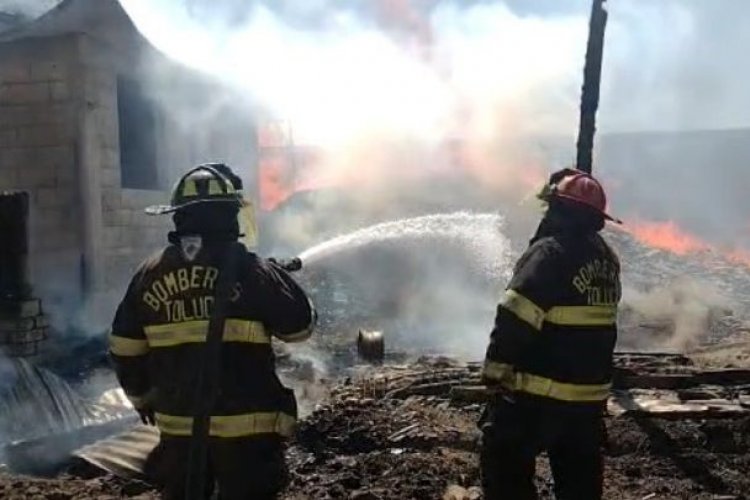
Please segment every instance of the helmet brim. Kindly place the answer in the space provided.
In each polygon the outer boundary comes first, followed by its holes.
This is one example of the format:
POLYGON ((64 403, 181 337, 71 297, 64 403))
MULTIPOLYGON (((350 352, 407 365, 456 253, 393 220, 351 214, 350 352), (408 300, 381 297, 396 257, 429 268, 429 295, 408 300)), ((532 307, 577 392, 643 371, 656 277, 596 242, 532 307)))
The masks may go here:
POLYGON ((549 198, 555 198, 566 201, 573 204, 592 210, 599 214, 607 220, 614 223, 618 224, 622 224, 622 221, 612 216, 606 212, 601 210, 593 205, 590 204, 577 198, 560 193, 556 193, 549 198))
POLYGON ((242 207, 242 201, 239 199, 202 199, 181 204, 176 206, 172 205, 153 205, 144 209, 145 213, 152 216, 169 214, 190 206, 209 203, 217 203, 232 204, 240 208, 242 207))

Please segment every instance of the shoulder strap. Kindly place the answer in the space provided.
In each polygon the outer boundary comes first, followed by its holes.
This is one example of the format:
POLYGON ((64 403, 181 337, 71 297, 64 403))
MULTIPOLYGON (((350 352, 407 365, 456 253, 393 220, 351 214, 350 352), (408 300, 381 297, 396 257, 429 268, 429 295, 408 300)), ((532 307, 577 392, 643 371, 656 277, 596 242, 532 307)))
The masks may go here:
POLYGON ((194 394, 192 438, 187 473, 186 495, 189 500, 205 498, 205 486, 210 420, 212 410, 218 395, 219 383, 219 374, 224 327, 233 286, 237 279, 240 259, 245 250, 244 246, 236 242, 232 242, 223 247, 216 288, 213 309, 209 322, 206 341, 203 347, 203 353, 196 390, 194 394))

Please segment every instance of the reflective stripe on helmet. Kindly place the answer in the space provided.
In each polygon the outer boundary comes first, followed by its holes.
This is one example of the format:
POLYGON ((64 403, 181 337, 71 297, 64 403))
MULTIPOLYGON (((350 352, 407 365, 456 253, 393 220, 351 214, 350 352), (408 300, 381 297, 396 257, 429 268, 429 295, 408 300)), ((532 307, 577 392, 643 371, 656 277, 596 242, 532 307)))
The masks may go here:
POLYGON ((182 196, 187 198, 192 197, 198 196, 198 192, 197 185, 195 181, 191 179, 186 179, 183 184, 182 191, 182 196))
MULTIPOLYGON (((209 321, 205 320, 146 326, 144 330, 150 347, 157 348, 170 347, 188 343, 200 343, 206 341, 209 321)), ((223 342, 233 342, 263 344, 267 344, 271 342, 270 338, 261 322, 236 319, 226 319, 223 337, 223 342)))
MULTIPOLYGON (((208 185, 208 195, 219 195, 224 194, 231 191, 225 188, 227 187, 226 185, 224 190, 216 179, 210 179, 208 185)), ((231 184, 227 185, 231 187, 231 184)))
MULTIPOLYGON (((287 437, 292 435, 296 421, 294 417, 282 412, 256 412, 244 414, 227 416, 210 416, 209 435, 215 437, 232 438, 263 434, 277 434, 287 437)), ((157 425, 162 433, 175 436, 190 436, 192 433, 193 417, 174 416, 156 412, 155 416, 157 425)))

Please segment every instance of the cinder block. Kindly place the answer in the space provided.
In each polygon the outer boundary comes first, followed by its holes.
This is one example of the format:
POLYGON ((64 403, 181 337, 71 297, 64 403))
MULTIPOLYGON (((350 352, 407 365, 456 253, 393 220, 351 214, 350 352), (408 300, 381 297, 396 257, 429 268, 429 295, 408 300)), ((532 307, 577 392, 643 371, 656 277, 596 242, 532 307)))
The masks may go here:
POLYGON ((42 209, 54 208, 61 209, 73 206, 75 195, 74 190, 62 188, 56 186, 51 188, 43 187, 36 190, 35 194, 36 206, 42 209))
POLYGON ((6 332, 27 331, 31 330, 36 326, 36 322, 35 318, 15 318, 13 319, 0 319, 0 332, 6 332))
POLYGON ((28 82, 30 78, 29 64, 24 61, 14 61, 6 60, 1 62, 0 63, 0 83, 15 83, 28 82))
POLYGON ((33 62, 30 67, 30 79, 34 81, 63 80, 67 79, 67 68, 59 61, 40 61, 38 62, 33 62))
POLYGON ((80 247, 80 243, 79 234, 72 228, 63 228, 53 241, 54 247, 52 248, 59 250, 66 250, 78 248, 80 247))
POLYGON ((19 168, 12 166, 7 166, 1 167, 0 165, 0 189, 14 189, 18 187, 19 183, 19 168))
POLYGON ((62 206, 58 190, 53 187, 51 188, 40 188, 35 191, 35 198, 36 206, 43 208, 58 208, 62 206))
POLYGON ((7 344, 2 346, 2 351, 6 356, 14 358, 25 357, 29 357, 37 355, 39 350, 39 342, 29 342, 31 343, 17 344, 7 344))
POLYGON ((123 206, 120 189, 106 188, 106 187, 101 190, 101 205, 104 210, 120 210, 123 206))
POLYGON ((17 146, 19 141, 17 129, 7 129, 5 130, 0 130, 0 148, 11 148, 17 146))
POLYGON ((0 85, 0 104, 25 104, 47 102, 50 100, 50 88, 48 83, 11 83, 0 85))
POLYGON ((63 145, 61 146, 51 146, 34 148, 33 160, 35 163, 45 167, 54 167, 61 165, 75 166, 75 155, 73 145, 63 145))
POLYGON ((14 105, 4 105, 0 107, 0 129, 16 128, 17 127, 29 124, 33 117, 31 110, 33 106, 23 105, 18 106, 14 105))
POLYGON ((22 148, 5 148, 0 150, 0 168, 4 169, 9 167, 18 168, 28 164, 33 153, 33 150, 22 148))
POLYGON ((118 227, 116 226, 102 228, 102 243, 103 247, 109 249, 118 247, 118 227))
POLYGON ((66 82, 54 82, 50 84, 51 99, 55 102, 59 102, 69 100, 71 96, 70 88, 66 82))
POLYGON ((118 221, 117 214, 117 210, 107 209, 109 210, 102 209, 102 224, 105 226, 116 226, 118 221))
POLYGON ((120 169, 121 165, 120 158, 120 153, 119 148, 109 147, 105 147, 100 154, 102 155, 101 164, 102 168, 109 169, 116 171, 119 179, 121 173, 120 169))
POLYGON ((8 319, 33 318, 41 314, 41 307, 39 299, 31 299, 19 301, 0 299, 0 319, 8 319))
POLYGON ((119 188, 121 184, 121 178, 119 170, 111 168, 103 168, 100 172, 100 177, 102 186, 110 188, 119 188))
POLYGON ((128 209, 124 209, 120 211, 120 220, 123 225, 128 226, 132 226, 134 222, 137 219, 138 215, 136 211, 128 209))
POLYGON ((77 190, 76 182, 77 178, 76 179, 77 174, 73 164, 62 164, 54 166, 55 178, 55 183, 57 187, 62 187, 77 190))
POLYGON ((19 187, 26 189, 40 188, 45 187, 54 187, 56 182, 54 169, 46 168, 40 168, 27 164, 19 167, 19 187))
POLYGON ((18 135, 17 142, 19 146, 28 147, 63 146, 74 138, 74 132, 65 124, 52 124, 48 124, 22 127, 17 130, 18 135))
POLYGON ((58 103, 54 104, 48 103, 38 105, 30 106, 32 122, 30 123, 37 124, 66 124, 68 127, 75 126, 75 111, 72 105, 58 103))

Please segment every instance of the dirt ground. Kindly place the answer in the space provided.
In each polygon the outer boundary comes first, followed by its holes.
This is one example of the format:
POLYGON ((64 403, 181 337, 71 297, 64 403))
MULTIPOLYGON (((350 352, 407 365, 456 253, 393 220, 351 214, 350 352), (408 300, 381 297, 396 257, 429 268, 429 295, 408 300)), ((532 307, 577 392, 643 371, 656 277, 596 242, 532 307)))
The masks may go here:
MULTIPOLYGON (((333 389, 330 398, 299 424, 297 436, 288 451, 290 483, 282 498, 286 500, 356 499, 360 500, 413 499, 441 499, 450 485, 463 487, 461 499, 480 499, 477 454, 479 444, 476 423, 482 408, 480 403, 451 396, 451 387, 476 381, 478 367, 431 361, 414 363, 405 366, 376 368, 361 376, 344 381, 333 389)), ((723 500, 750 498, 750 416, 730 414, 676 419, 625 415, 607 418, 608 444, 606 451, 605 499, 620 500, 676 499, 723 500)), ((50 480, 28 479, 0 473, 0 499, 61 499, 158 498, 146 484, 106 476, 81 478, 66 476, 50 480)), ((539 459, 537 484, 542 499, 553 499, 551 477, 546 458, 539 459)), ((668 371, 662 362, 648 362, 659 371, 668 371)), ((637 362, 630 359, 625 362, 631 369, 637 362)))

